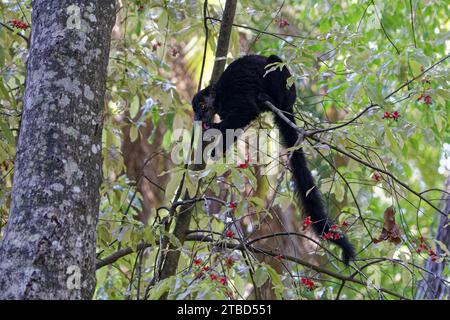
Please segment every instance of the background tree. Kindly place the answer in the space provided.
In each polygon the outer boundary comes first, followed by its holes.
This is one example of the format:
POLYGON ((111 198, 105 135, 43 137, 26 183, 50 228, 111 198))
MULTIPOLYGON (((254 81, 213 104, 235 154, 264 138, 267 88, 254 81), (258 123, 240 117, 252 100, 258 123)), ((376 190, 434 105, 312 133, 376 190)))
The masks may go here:
POLYGON ((104 99, 111 31, 115 17, 115 1, 81 1, 67 0, 50 2, 42 0, 35 0, 32 4, 32 14, 31 25, 33 29, 27 66, 26 86, 14 172, 14 181, 9 219, 0 248, 0 299, 91 299, 95 286, 95 262, 96 234, 101 180, 101 139, 103 120, 104 99))

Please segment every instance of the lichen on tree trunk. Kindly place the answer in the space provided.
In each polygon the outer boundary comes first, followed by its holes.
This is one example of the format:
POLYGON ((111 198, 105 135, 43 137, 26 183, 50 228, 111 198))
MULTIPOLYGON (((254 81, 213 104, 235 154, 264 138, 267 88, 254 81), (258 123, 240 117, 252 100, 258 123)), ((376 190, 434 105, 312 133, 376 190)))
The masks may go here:
POLYGON ((32 36, 28 64, 24 108, 16 157, 10 217, 0 249, 0 299, 90 299, 95 289, 95 262, 96 228, 99 204, 99 190, 101 182, 101 147, 102 117, 111 34, 115 18, 115 0, 62 0, 56 1, 34 0, 32 4, 32 36))
MULTIPOLYGON (((448 261, 443 261, 439 263, 434 262, 429 256, 425 264, 425 268, 427 271, 427 275, 425 278, 418 282, 417 286, 416 299, 450 299, 450 287, 446 281, 445 269, 448 265, 448 261)), ((440 246, 442 245, 448 249, 450 246, 450 230, 449 225, 450 221, 449 217, 450 211, 450 197, 448 193, 450 190, 450 176, 446 179, 445 188, 446 193, 443 193, 443 211, 446 215, 439 214, 439 220, 435 236, 435 241, 439 241, 440 245, 436 246, 436 253, 439 255, 445 255, 445 250, 440 246)))

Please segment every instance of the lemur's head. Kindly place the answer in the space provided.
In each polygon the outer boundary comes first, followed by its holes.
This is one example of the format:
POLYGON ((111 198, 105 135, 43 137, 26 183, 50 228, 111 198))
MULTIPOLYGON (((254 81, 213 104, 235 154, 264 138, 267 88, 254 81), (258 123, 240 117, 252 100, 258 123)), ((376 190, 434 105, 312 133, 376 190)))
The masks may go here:
POLYGON ((197 92, 193 98, 192 102, 193 110, 195 115, 194 117, 195 121, 202 121, 204 129, 208 129, 207 127, 212 123, 215 112, 213 104, 214 104, 214 99, 212 93, 211 86, 209 86, 204 89, 197 92))

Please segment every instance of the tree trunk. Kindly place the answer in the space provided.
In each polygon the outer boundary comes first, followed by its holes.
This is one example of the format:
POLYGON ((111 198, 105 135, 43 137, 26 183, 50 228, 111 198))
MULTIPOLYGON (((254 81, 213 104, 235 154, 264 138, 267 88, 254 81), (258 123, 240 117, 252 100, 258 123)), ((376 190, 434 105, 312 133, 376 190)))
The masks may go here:
MULTIPOLYGON (((237 0, 227 0, 225 4, 216 52, 216 58, 210 83, 213 84, 217 82, 222 72, 224 71, 226 60, 222 58, 227 56, 232 27, 237 4, 237 0)), ((190 223, 193 210, 195 206, 191 203, 180 206, 179 212, 177 216, 173 234, 180 242, 183 245, 190 223)), ((175 275, 177 268, 181 251, 170 244, 160 277, 161 280, 175 275)), ((196 171, 200 171, 204 169, 206 164, 202 161, 202 164, 193 165, 192 170, 196 171)), ((182 200, 186 200, 190 198, 190 196, 186 190, 182 200)), ((167 297, 167 294, 165 294, 160 298, 164 301, 167 297)), ((205 2, 204 6, 207 6, 207 2, 205 2)))
POLYGON ((115 0, 60 0, 56 1, 34 0, 32 4, 32 36, 28 63, 23 115, 15 163, 12 203, 8 225, 0 249, 0 299, 91 299, 95 288, 95 262, 96 232, 99 204, 99 189, 101 182, 101 150, 102 116, 111 33, 115 18, 115 0))
MULTIPOLYGON (((443 274, 445 269, 448 265, 448 261, 444 260, 444 262, 438 263, 432 261, 431 258, 427 258, 425 268, 429 272, 426 278, 418 283, 418 289, 416 295, 416 299, 450 299, 450 290, 449 285, 445 282, 446 276, 443 274)), ((435 240, 439 241, 445 245, 450 250, 450 229, 449 225, 450 221, 449 217, 450 211, 450 196, 443 193, 443 211, 446 215, 439 214, 439 221, 435 237, 435 240)), ((450 176, 446 180, 445 190, 450 193, 450 176)), ((436 252, 439 256, 445 252, 443 251, 438 244, 436 252)))

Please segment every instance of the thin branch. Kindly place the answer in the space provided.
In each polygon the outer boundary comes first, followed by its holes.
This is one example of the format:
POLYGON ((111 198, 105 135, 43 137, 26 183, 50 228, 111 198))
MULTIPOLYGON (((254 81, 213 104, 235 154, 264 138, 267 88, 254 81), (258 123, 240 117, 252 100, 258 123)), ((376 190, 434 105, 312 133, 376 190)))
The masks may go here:
POLYGON ((28 48, 29 46, 29 38, 18 32, 17 32, 12 28, 6 24, 2 22, 0 22, 1 27, 2 26, 11 32, 20 37, 24 40, 26 41, 27 45, 28 48))
POLYGON ((312 136, 311 132, 307 132, 305 133, 304 129, 298 127, 285 116, 282 111, 277 108, 272 104, 268 101, 265 101, 265 105, 278 115, 288 124, 293 128, 300 134, 302 134, 316 141, 326 145, 332 149, 372 169, 383 173, 391 178, 407 190, 415 195, 421 199, 441 214, 445 214, 427 199, 423 197, 420 193, 416 191, 411 188, 406 184, 397 178, 389 172, 383 169, 377 167, 337 147, 322 139, 312 136))
POLYGON ((417 47, 416 38, 415 34, 414 17, 414 12, 413 7, 412 0, 409 0, 410 10, 410 22, 413 36, 414 46, 416 49, 417 47))
MULTIPOLYGON (((231 31, 237 4, 237 0, 227 0, 225 6, 217 45, 216 58, 211 79, 212 85, 216 82, 225 68, 226 61, 225 59, 228 51, 231 31)), ((183 245, 191 219, 194 203, 190 203, 191 200, 188 192, 186 190, 183 198, 186 203, 182 203, 180 210, 176 216, 175 211, 177 206, 173 205, 169 214, 170 218, 174 217, 176 221, 173 234, 183 245)), ((160 279, 165 279, 176 274, 179 259, 180 255, 180 251, 167 241, 167 237, 165 237, 165 243, 161 244, 164 249, 168 246, 169 250, 164 253, 165 258, 160 260, 164 262, 160 274, 160 279)), ((201 171, 205 166, 205 162, 193 167, 193 171, 201 171)), ((204 21, 206 20, 208 0, 205 0, 203 8, 204 21)), ((184 174, 183 180, 177 193, 181 192, 184 181, 184 174)), ((167 223, 166 231, 169 231, 171 223, 167 223)), ((166 299, 168 294, 164 294, 160 299, 166 299)), ((207 31, 207 24, 204 22, 205 27, 207 31)), ((178 202, 178 195, 175 202, 178 202)), ((205 41, 205 46, 207 45, 207 41, 205 41)), ((198 183, 200 188, 201 182, 198 183)), ((193 140, 192 138, 191 145, 193 140)))
POLYGON ((381 19, 378 13, 378 11, 375 5, 374 0, 371 0, 373 7, 374 5, 375 13, 379 21, 381 27, 383 31, 383 32, 388 40, 395 49, 398 55, 400 54, 400 52, 396 45, 394 43, 391 39, 382 23, 381 19))
MULTIPOLYGON (((275 257, 282 255, 283 259, 302 265, 317 272, 321 273, 346 282, 352 282, 367 287, 368 283, 353 278, 355 275, 348 276, 342 275, 304 260, 277 252, 267 250, 257 247, 250 246, 246 243, 245 247, 249 250, 255 253, 261 253, 268 256, 275 257)), ((245 250, 244 245, 227 242, 217 242, 209 236, 197 235, 187 235, 185 240, 190 241, 209 242, 214 243, 218 246, 225 247, 229 249, 242 251, 245 250)), ((136 251, 135 249, 127 248, 118 251, 97 263, 97 270, 105 266, 113 263, 123 257, 136 251)), ((378 290, 391 295, 400 299, 407 300, 407 298, 397 293, 383 287, 379 287, 378 290)), ((138 251, 151 246, 148 244, 141 244, 136 247, 138 251)))

